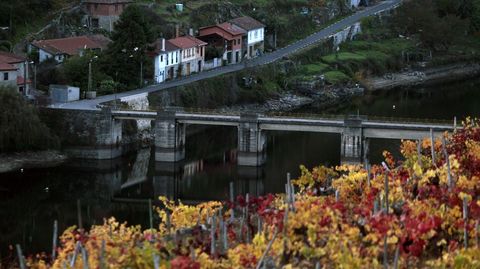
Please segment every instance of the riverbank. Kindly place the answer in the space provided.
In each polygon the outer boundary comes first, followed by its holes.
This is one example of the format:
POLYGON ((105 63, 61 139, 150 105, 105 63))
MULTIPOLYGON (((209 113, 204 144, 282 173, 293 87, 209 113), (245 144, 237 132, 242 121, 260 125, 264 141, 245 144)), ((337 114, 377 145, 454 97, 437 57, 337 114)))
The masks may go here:
POLYGON ((476 63, 475 64, 461 63, 459 64, 454 64, 431 68, 426 68, 422 70, 393 73, 387 74, 381 77, 373 77, 363 80, 362 83, 368 90, 388 90, 400 87, 411 87, 421 85, 432 85, 440 83, 445 83, 463 80, 476 77, 480 75, 480 64, 476 63))
POLYGON ((29 152, 25 152, 8 154, 4 154, 0 155, 0 173, 12 172, 18 170, 34 168, 44 168, 57 166, 61 164, 67 160, 67 156, 57 151, 47 150, 48 151, 29 152))

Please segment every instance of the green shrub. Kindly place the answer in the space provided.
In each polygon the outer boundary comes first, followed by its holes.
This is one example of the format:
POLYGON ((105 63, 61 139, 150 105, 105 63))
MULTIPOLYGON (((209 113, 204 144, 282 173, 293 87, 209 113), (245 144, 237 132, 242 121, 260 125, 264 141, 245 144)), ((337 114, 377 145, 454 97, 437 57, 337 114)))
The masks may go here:
POLYGON ((348 76, 344 73, 340 71, 330 71, 323 74, 325 75, 325 79, 328 83, 333 84, 337 84, 345 82, 350 80, 350 77, 348 76))
POLYGON ((6 87, 0 87, 0 152, 15 152, 33 150, 39 150, 54 149, 59 147, 59 140, 57 136, 53 135, 48 127, 41 121, 35 108, 31 105, 27 104, 23 98, 14 88, 6 87))

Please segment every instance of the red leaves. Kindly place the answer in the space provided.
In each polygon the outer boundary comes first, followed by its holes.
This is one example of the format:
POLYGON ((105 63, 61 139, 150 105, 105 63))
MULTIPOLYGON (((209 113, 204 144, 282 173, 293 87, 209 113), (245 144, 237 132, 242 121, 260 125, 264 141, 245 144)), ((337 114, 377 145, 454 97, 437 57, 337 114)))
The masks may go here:
POLYGON ((200 269, 200 263, 193 261, 190 257, 186 256, 176 256, 171 262, 171 269, 200 269))

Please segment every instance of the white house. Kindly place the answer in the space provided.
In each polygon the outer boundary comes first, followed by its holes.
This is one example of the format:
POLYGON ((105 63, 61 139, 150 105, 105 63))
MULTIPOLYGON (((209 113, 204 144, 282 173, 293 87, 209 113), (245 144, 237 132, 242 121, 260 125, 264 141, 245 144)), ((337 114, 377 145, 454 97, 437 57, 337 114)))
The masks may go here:
POLYGON ((85 52, 85 50, 102 50, 106 48, 111 40, 101 35, 93 35, 91 36, 80 36, 56 39, 42 40, 37 40, 32 42, 29 47, 29 52, 33 49, 38 50, 39 56, 39 61, 42 62, 50 58, 54 58, 56 62, 60 63, 64 61, 66 58, 77 55, 82 56, 85 52))
POLYGON ((230 20, 231 23, 236 25, 246 31, 246 34, 243 39, 244 44, 242 45, 243 51, 243 55, 248 58, 252 58, 257 56, 261 54, 264 49, 264 45, 265 25, 254 19, 245 15, 244 17, 240 17, 230 20))
POLYGON ((21 56, 12 53, 0 51, 0 86, 8 86, 17 87, 18 91, 25 95, 29 95, 30 87, 32 82, 28 79, 29 75, 28 64, 27 59, 21 56), (25 74, 27 78, 25 81, 25 74))
POLYGON ((180 53, 181 49, 163 38, 159 38, 153 45, 154 49, 152 55, 154 58, 154 81, 157 83, 161 83, 167 80, 177 77, 178 70, 181 58, 180 53))

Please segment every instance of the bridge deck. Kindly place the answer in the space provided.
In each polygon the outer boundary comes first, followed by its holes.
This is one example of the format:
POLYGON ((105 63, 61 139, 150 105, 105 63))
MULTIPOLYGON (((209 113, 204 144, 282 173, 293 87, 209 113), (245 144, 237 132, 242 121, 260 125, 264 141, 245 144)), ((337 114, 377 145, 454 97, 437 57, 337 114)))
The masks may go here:
MULTIPOLYGON (((396 123, 393 118, 388 120, 368 119, 361 120, 362 135, 367 138, 417 139, 428 136, 431 129, 437 135, 446 131, 453 131, 454 127, 453 124, 436 122, 429 123, 415 122, 406 122, 401 119, 396 123)), ((257 119, 257 121, 261 130, 282 131, 321 132, 326 133, 343 133, 347 126, 343 116, 331 116, 323 118, 320 116, 309 115, 303 116, 297 114, 290 116, 286 114, 279 116, 260 115, 257 119)), ((219 113, 177 112, 174 117, 178 122, 190 124, 226 126, 238 126, 241 121, 240 115, 226 115, 219 113)), ((112 114, 115 119, 140 119, 155 120, 157 116, 157 112, 153 111, 113 111, 112 114)))

